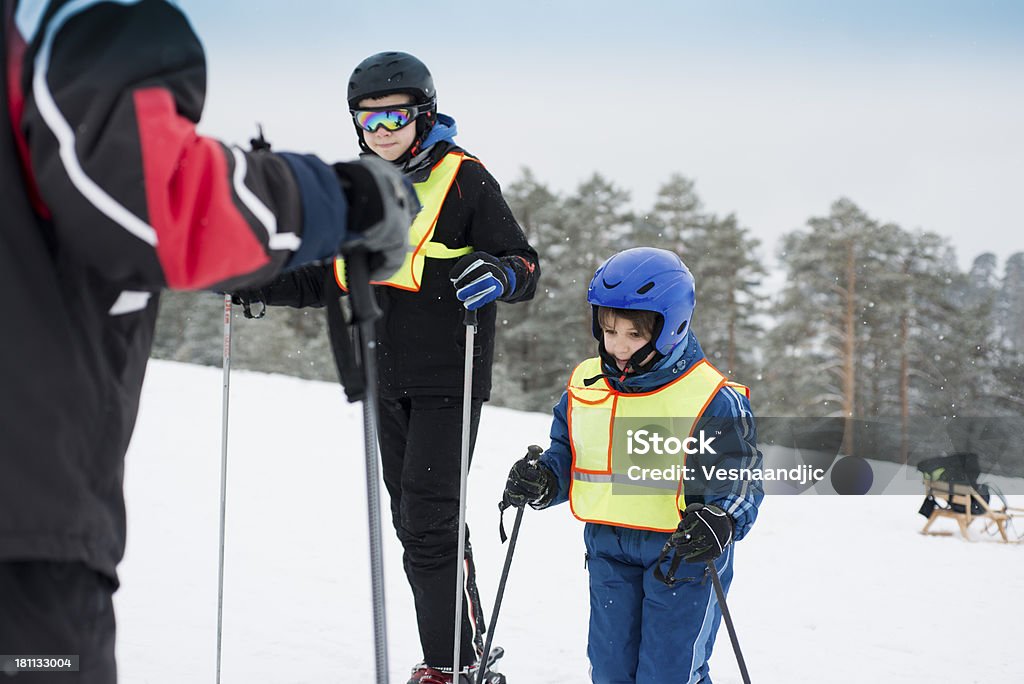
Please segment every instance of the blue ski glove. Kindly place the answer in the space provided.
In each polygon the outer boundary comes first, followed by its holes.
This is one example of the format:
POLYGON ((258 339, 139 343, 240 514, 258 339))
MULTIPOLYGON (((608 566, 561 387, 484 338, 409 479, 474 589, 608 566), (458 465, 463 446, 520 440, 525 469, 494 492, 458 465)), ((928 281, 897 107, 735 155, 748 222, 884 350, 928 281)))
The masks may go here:
POLYGON ((676 531, 671 535, 665 547, 672 547, 688 562, 701 562, 717 559, 733 540, 734 523, 732 517, 717 506, 698 503, 692 503, 684 510, 676 531))
POLYGON ((456 290, 456 296, 468 310, 476 310, 515 290, 515 275, 513 270, 504 264, 497 258, 485 252, 476 251, 459 259, 450 272, 450 278, 456 290))

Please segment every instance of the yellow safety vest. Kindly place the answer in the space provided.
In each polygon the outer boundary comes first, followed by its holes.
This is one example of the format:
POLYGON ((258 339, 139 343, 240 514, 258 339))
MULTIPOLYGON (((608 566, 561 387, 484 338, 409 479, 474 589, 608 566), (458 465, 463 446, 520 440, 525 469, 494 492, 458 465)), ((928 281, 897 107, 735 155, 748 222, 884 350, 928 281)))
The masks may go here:
MULTIPOLYGON (((427 179, 413 185, 422 208, 409 229, 409 247, 404 263, 394 275, 383 281, 370 282, 415 292, 420 290, 425 258, 449 259, 472 253, 473 247, 450 248, 439 242, 431 241, 443 203, 464 159, 464 152, 449 152, 432 169, 427 179)), ((348 291, 343 258, 335 261, 335 278, 341 288, 348 291)))
POLYGON ((691 436, 695 425, 719 389, 728 384, 746 392, 745 387, 731 383, 705 359, 700 361, 671 383, 647 393, 622 393, 613 389, 603 377, 588 388, 583 381, 603 373, 600 358, 591 358, 577 366, 568 384, 568 426, 572 450, 572 466, 569 499, 573 514, 580 520, 633 528, 668 532, 675 531, 685 504, 682 473, 685 466, 685 453, 662 455, 655 464, 648 457, 628 453, 626 433, 640 432, 626 427, 655 428, 662 436, 671 435, 681 440, 691 436), (670 480, 630 477, 645 465, 660 469, 669 464, 679 475, 670 480))

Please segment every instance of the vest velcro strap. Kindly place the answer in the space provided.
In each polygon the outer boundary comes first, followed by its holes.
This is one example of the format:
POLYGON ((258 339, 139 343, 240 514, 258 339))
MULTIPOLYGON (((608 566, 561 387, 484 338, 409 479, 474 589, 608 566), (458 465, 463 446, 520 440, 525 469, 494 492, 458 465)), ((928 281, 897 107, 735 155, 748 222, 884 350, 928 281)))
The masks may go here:
POLYGON ((424 253, 427 258, 448 259, 456 258, 470 254, 474 251, 473 247, 469 246, 458 248, 450 248, 442 243, 430 241, 424 245, 424 253))
POLYGON ((749 401, 750 398, 750 391, 749 387, 739 383, 731 381, 727 381, 725 385, 729 387, 744 395, 749 401))

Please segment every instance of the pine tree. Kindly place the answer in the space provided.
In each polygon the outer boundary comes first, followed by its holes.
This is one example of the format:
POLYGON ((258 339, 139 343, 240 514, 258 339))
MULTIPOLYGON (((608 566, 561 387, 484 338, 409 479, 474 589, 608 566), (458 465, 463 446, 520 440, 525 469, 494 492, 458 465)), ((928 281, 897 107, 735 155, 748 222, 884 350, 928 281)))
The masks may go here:
POLYGON ((921 433, 910 424, 913 416, 935 416, 943 401, 941 397, 949 383, 946 366, 942 361, 950 344, 949 340, 961 314, 951 297, 951 285, 960 277, 956 271, 954 254, 946 241, 933 233, 904 234, 900 242, 892 281, 887 289, 897 309, 895 347, 899 355, 898 376, 898 410, 900 418, 900 462, 908 462, 912 436, 921 433))
POLYGON ((633 229, 633 238, 635 245, 658 247, 672 251, 678 254, 688 266, 699 257, 693 251, 700 248, 699 244, 692 244, 688 233, 703 224, 705 220, 702 203, 695 189, 695 182, 680 174, 674 174, 658 189, 653 210, 638 218, 633 229))
POLYGON ((577 187, 577 191, 563 200, 554 242, 545 245, 544 260, 553 266, 542 280, 538 295, 540 300, 534 310, 538 316, 537 335, 552 341, 551 356, 544 359, 537 371, 537 383, 549 401, 534 408, 547 409, 558 398, 572 369, 583 359, 595 355, 595 342, 592 331, 591 308, 586 300, 589 283, 597 267, 613 254, 635 245, 632 239, 634 216, 628 209, 629 194, 595 173, 577 187))
POLYGON ((1000 343, 997 348, 992 370, 994 376, 990 396, 995 411, 1024 417, 1024 253, 1015 253, 1009 257, 1005 265, 998 302, 998 330, 1000 343))
POLYGON ((629 195, 597 174, 584 181, 571 196, 561 200, 525 168, 522 176, 507 189, 506 198, 531 243, 541 256, 541 279, 533 302, 500 309, 499 314, 500 333, 496 351, 495 381, 500 390, 494 394, 509 406, 548 411, 557 400, 575 364, 594 353, 590 308, 586 301, 587 288, 594 271, 605 258, 629 245, 633 216, 628 210, 629 195))
POLYGON ((784 237, 782 254, 788 273, 787 284, 773 307, 777 325, 768 338, 767 384, 773 388, 772 410, 785 411, 777 415, 841 415, 845 420, 843 451, 851 454, 855 449, 853 420, 858 411, 858 374, 863 375, 863 346, 868 336, 867 321, 871 302, 882 297, 887 267, 885 255, 877 250, 877 245, 885 243, 885 231, 850 200, 843 198, 834 203, 828 216, 808 219, 808 232, 798 231, 784 237))
POLYGON ((818 416, 835 414, 838 410, 838 388, 826 370, 833 364, 831 350, 826 344, 828 328, 822 311, 834 308, 834 298, 830 293, 834 277, 827 265, 828 241, 815 238, 813 233, 795 231, 783 236, 780 243, 779 260, 786 273, 786 284, 773 301, 771 311, 774 323, 765 338, 764 415, 777 416, 818 416))
POLYGON ((733 213, 722 219, 712 216, 690 223, 680 235, 690 247, 684 260, 695 277, 697 296, 697 306, 694 313, 693 328, 711 362, 728 376, 749 384, 758 375, 755 345, 763 333, 759 318, 764 298, 757 289, 766 272, 758 252, 760 241, 750 235, 749 230, 740 226, 733 213))
POLYGON ((559 339, 551 333, 550 327, 557 319, 557 312, 549 301, 548 283, 559 277, 560 265, 552 260, 552 252, 562 249, 564 217, 561 199, 535 178, 530 169, 524 168, 519 178, 507 188, 505 197, 525 234, 540 256, 541 275, 537 292, 532 301, 507 306, 499 304, 493 380, 495 403, 515 408, 543 410, 550 409, 556 385, 553 376, 562 369, 558 364, 560 349, 559 339))
MULTIPOLYGON (((232 364, 234 368, 283 373, 309 379, 332 381, 337 379, 322 309, 297 310, 284 307, 270 307, 264 318, 250 321, 243 317, 241 307, 234 305, 232 327, 232 364)), ((162 296, 152 353, 152 357, 219 367, 223 359, 223 296, 212 292, 165 292, 162 296)))
POLYGON ((1005 264, 1004 273, 1000 289, 998 316, 1002 340, 1005 347, 1018 353, 1024 354, 1024 253, 1019 252, 1010 256, 1005 264))

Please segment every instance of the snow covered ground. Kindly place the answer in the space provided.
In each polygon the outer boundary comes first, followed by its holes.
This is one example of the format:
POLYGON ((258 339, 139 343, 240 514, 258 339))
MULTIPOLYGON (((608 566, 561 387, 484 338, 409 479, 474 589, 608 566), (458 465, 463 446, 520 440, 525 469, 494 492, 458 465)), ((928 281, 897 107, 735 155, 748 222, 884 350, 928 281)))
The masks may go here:
MULTIPOLYGON (((738 545, 735 576, 729 602, 752 679, 757 684, 960 682, 1022 682, 1020 610, 1024 603, 1024 547, 920 536, 919 496, 768 496, 751 536, 738 545)), ((360 405, 346 405, 340 386, 236 370, 232 381, 222 682, 229 684, 373 681, 374 662, 360 405)), ((138 425, 127 459, 128 548, 116 597, 120 678, 127 684, 215 681, 221 377, 219 369, 156 361, 150 363, 138 425)), ((501 668, 513 684, 586 682, 587 575, 583 565, 582 527, 565 506, 540 513, 527 510, 495 640, 508 651, 501 668)), ((509 465, 533 442, 547 446, 548 415, 485 407, 469 489, 469 521, 488 615, 504 555, 497 533, 497 504, 509 465)), ((401 684, 420 655, 410 593, 401 570, 400 549, 385 514, 384 529, 391 681, 401 684)), ((742 681, 723 625, 711 665, 716 684, 742 681)))

